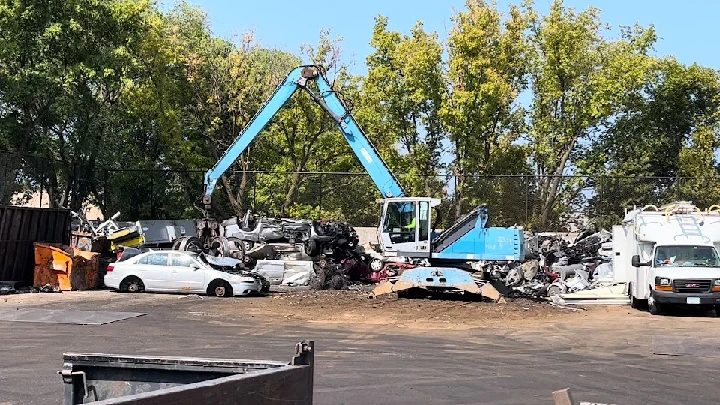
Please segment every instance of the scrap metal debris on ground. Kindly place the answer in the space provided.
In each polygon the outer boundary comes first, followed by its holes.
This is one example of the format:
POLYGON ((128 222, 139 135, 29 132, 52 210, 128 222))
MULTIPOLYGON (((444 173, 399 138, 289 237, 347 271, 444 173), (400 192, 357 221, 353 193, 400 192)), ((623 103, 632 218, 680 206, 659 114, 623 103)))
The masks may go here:
MULTIPOLYGON (((222 223, 222 237, 211 243, 209 250, 198 237, 186 237, 176 240, 173 250, 201 251, 216 264, 226 259, 234 261, 223 268, 264 278, 264 283, 284 286, 307 286, 316 290, 340 290, 354 288, 363 284, 377 284, 376 295, 394 292, 405 271, 419 266, 380 256, 373 246, 359 246, 359 239, 353 227, 344 222, 296 220, 263 217, 247 212, 243 218, 233 218, 222 223)), ((507 262, 499 261, 478 263, 468 272, 470 276, 466 295, 476 294, 498 303, 504 297, 542 299, 608 286, 613 274, 611 259, 612 244, 610 232, 588 230, 571 239, 565 234, 544 233, 529 235, 527 259, 523 262, 507 262)), ((137 254, 140 250, 127 248, 128 255, 137 254)), ((434 291, 426 290, 422 294, 434 291)))
MULTIPOLYGON (((610 254, 612 250, 611 233, 603 230, 597 232, 584 232, 570 242, 559 234, 537 236, 537 248, 530 251, 526 262, 489 262, 481 264, 475 273, 470 273, 474 288, 466 293, 467 298, 474 292, 485 299, 496 302, 502 302, 503 298, 527 298, 544 301, 560 295, 604 287, 611 282, 613 273, 610 254)), ((374 296, 393 293, 405 270, 418 267, 405 263, 385 262, 380 268, 373 264, 374 256, 361 248, 354 251, 345 250, 333 260, 320 259, 314 262, 314 271, 302 280, 308 280, 307 285, 316 290, 342 290, 365 283, 379 283, 374 291, 374 296)), ((409 293, 401 296, 424 296, 435 291, 424 290, 415 295, 409 293)), ((563 306, 562 302, 552 301, 558 306, 563 306)))
POLYGON ((492 279, 502 281, 507 288, 505 294, 509 296, 550 297, 608 286, 612 282, 613 272, 611 260, 612 245, 611 234, 603 229, 598 232, 583 232, 571 242, 559 235, 538 235, 535 240, 537 244, 528 253, 528 260, 523 263, 516 262, 502 264, 492 263, 486 271, 492 279))

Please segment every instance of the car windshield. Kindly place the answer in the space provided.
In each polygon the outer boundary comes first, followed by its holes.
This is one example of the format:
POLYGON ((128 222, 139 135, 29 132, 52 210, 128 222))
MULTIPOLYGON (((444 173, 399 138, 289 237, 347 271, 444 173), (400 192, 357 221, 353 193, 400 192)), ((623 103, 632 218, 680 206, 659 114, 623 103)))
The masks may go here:
POLYGON ((661 246, 656 248, 655 259, 655 263, 656 267, 720 267, 720 258, 717 251, 714 247, 706 246, 661 246))

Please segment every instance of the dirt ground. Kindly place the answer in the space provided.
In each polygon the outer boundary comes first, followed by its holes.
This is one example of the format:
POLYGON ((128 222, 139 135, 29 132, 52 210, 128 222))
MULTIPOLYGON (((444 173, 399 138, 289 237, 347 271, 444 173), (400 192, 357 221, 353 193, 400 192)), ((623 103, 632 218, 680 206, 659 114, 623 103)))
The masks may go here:
POLYGON ((259 314, 270 314, 314 323, 366 325, 391 325, 413 329, 431 329, 462 330, 488 324, 504 324, 531 319, 539 321, 556 319, 560 317, 577 316, 577 311, 559 308, 529 300, 509 300, 505 303, 452 301, 436 299, 398 299, 396 293, 372 298, 368 292, 360 291, 299 291, 275 294, 268 300, 249 300, 246 308, 259 314))
MULTIPOLYGON (((580 308, 552 306, 548 303, 524 299, 508 299, 503 303, 432 299, 399 299, 395 293, 374 298, 369 290, 319 291, 304 289, 273 291, 269 296, 228 299, 212 299, 207 296, 163 294, 144 294, 133 296, 132 301, 138 306, 151 305, 168 300, 186 300, 207 301, 203 306, 202 316, 227 319, 251 317, 258 317, 267 322, 287 322, 323 325, 341 324, 358 328, 384 326, 394 328, 398 333, 401 329, 432 331, 464 331, 480 327, 528 327, 532 324, 552 323, 585 319, 600 321, 619 312, 628 312, 626 307, 588 307, 580 308)), ((0 298, 0 307, 7 305, 44 305, 57 302, 111 300, 127 299, 129 295, 106 291, 41 294, 17 294, 0 298)))
POLYGON ((322 405, 386 404, 391 405, 551 404, 551 391, 570 387, 577 401, 623 405, 691 403, 701 405, 716 404, 720 394, 718 356, 712 349, 719 344, 720 318, 709 312, 689 312, 657 317, 625 306, 596 306, 571 310, 525 300, 510 300, 503 304, 387 297, 369 298, 368 291, 311 291, 295 289, 264 297, 230 298, 164 294, 124 294, 102 291, 0 296, 0 308, 36 308, 140 312, 146 315, 104 325, 84 325, 0 322, 0 404, 61 404, 63 385, 57 374, 63 352, 93 352, 138 355, 178 355, 200 357, 268 359, 281 360, 289 357, 292 346, 302 338, 316 341, 315 404, 322 405), (704 354, 673 356, 654 354, 653 340, 663 338, 693 338, 704 354))

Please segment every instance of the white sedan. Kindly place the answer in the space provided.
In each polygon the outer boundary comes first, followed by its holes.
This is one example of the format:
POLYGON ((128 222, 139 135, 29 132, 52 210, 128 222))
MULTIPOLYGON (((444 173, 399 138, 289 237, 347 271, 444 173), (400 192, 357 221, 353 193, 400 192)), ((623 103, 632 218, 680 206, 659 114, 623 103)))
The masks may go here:
POLYGON ((242 296, 260 293, 264 289, 261 280, 257 277, 239 274, 233 274, 212 268, 209 264, 202 261, 197 253, 178 251, 149 251, 109 265, 104 280, 105 285, 121 292, 139 292, 143 291, 197 293, 223 297, 242 296))

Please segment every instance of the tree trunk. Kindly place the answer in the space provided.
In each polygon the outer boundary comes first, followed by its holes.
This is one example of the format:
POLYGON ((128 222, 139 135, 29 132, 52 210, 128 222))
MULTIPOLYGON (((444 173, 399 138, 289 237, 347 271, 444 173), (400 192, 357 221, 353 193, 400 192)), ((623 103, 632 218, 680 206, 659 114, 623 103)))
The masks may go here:
POLYGON ((238 204, 238 209, 244 214, 247 208, 245 202, 245 198, 247 189, 248 181, 248 177, 247 168, 244 168, 243 173, 242 171, 240 185, 237 195, 236 200, 238 204))
MULTIPOLYGON (((223 173, 220 177, 226 195, 236 216, 241 216, 245 214, 244 200, 243 202, 244 192, 243 185, 241 182, 241 189, 237 196, 234 192, 232 187, 232 183, 227 175, 223 173)), ((219 156, 216 143, 212 139, 208 146, 210 154, 216 162, 219 160, 219 156)), ((245 174, 246 167, 243 167, 243 182, 246 182, 246 172, 245 174)), ((244 152, 240 157, 241 161, 244 159, 244 152)))
MULTIPOLYGON (((245 160, 245 153, 242 153, 239 159, 242 171, 240 178, 240 184, 237 193, 233 193, 233 191, 229 185, 230 184, 226 176, 222 176, 223 183, 227 191, 227 194, 235 215, 239 217, 244 215, 247 209, 245 202, 245 198, 248 182, 248 163, 246 158, 245 160)), ((233 175, 233 179, 236 179, 237 175, 233 175)))
POLYGON ((430 197, 431 197, 433 192, 432 189, 431 185, 431 181, 426 175, 424 185, 425 192, 425 196, 430 197))
POLYGON ((463 207, 462 203, 464 183, 464 176, 459 173, 456 175, 455 198, 454 205, 455 203, 455 219, 456 221, 460 219, 462 215, 462 211, 463 207))
POLYGON ((281 209, 281 216, 285 216, 286 211, 287 211, 293 202, 296 193, 301 181, 301 175, 297 169, 293 174, 290 186, 286 194, 284 202, 281 209))
POLYGON ((462 214, 462 202, 464 182, 462 163, 462 154, 460 148, 460 144, 459 139, 455 139, 455 149, 456 153, 455 159, 457 166, 454 175, 456 180, 455 183, 455 198, 454 202, 455 210, 455 221, 459 220, 462 214))
POLYGON ((560 161, 556 167, 552 181, 548 181, 549 185, 543 205, 539 226, 545 226, 557 199, 557 194, 562 178, 562 174, 575 144, 579 138, 578 130, 575 134, 568 145, 566 146, 560 161))
POLYGON ((242 202, 239 202, 234 193, 231 186, 231 182, 229 181, 227 175, 221 175, 221 180, 223 184, 225 191, 230 203, 234 213, 238 216, 244 215, 244 209, 242 202))

